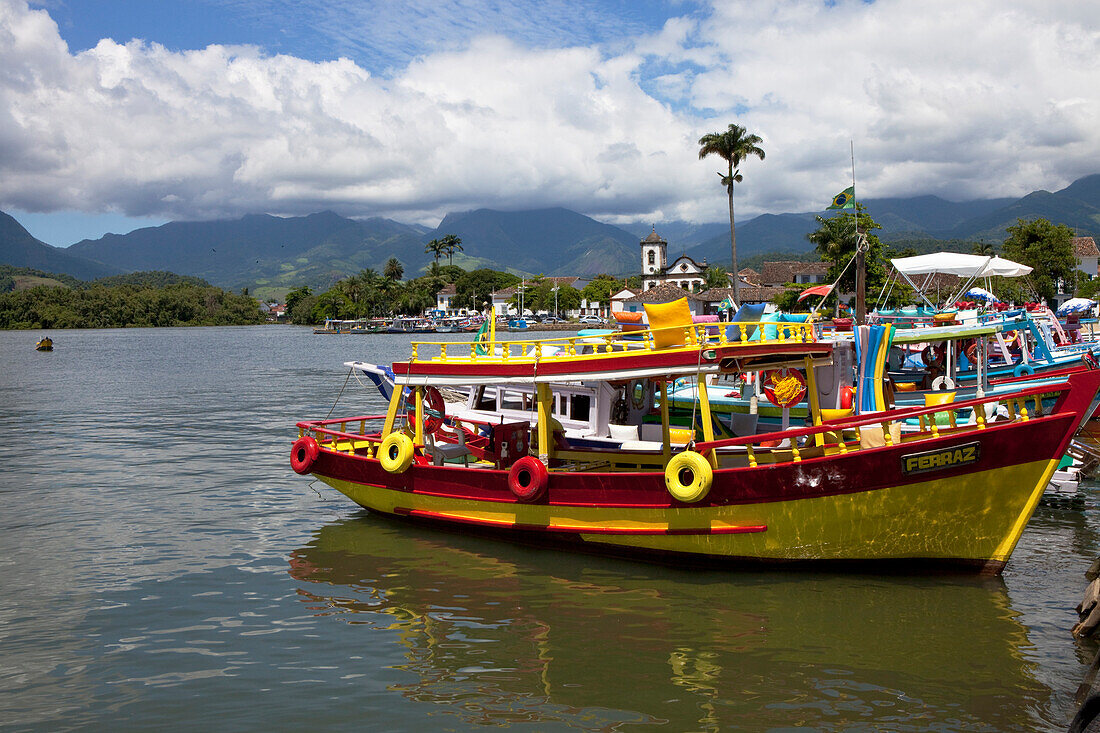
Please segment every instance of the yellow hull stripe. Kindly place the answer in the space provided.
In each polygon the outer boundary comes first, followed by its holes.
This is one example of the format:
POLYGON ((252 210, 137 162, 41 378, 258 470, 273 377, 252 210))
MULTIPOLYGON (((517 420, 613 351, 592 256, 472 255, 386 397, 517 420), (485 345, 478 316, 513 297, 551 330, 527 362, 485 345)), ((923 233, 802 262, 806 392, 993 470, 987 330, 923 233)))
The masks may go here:
POLYGON ((574 532, 586 540, 661 551, 780 560, 842 560, 928 558, 1007 561, 1056 467, 1057 461, 1034 462, 872 491, 812 498, 717 507, 642 508, 535 505, 491 502, 417 494, 323 477, 318 477, 364 507, 385 513, 426 516, 443 520, 533 531, 574 532))

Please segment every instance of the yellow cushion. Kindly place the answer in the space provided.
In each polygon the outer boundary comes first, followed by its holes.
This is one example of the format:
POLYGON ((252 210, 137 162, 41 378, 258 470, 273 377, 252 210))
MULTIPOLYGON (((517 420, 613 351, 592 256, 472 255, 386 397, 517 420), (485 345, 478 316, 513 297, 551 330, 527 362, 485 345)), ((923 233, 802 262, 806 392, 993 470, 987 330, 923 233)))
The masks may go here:
POLYGON ((693 431, 689 428, 680 428, 670 427, 670 444, 687 444, 694 436, 693 431))
MULTIPOLYGON (((883 447, 885 444, 885 435, 881 425, 864 425, 859 428, 860 436, 860 448, 868 448, 883 447)), ((889 432, 893 446, 902 443, 901 434, 901 423, 893 422, 889 424, 889 432)))
POLYGON ((924 396, 925 406, 934 406, 946 404, 954 402, 956 396, 956 392, 934 392, 932 393, 926 393, 924 396))
POLYGON ((652 330, 655 348, 664 348, 674 346, 681 346, 685 343, 683 327, 692 326, 692 318, 687 299, 682 298, 672 302, 661 304, 644 304, 650 328, 652 330))
POLYGON ((854 408, 840 409, 823 408, 820 410, 823 421, 835 420, 848 417, 854 414, 854 408))

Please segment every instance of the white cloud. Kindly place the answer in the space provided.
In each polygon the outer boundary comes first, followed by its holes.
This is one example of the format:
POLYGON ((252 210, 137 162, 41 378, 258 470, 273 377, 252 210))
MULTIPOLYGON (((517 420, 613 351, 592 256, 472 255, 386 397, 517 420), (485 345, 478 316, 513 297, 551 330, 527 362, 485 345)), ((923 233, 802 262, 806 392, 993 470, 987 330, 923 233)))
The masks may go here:
POLYGON ((754 196, 754 203, 768 208, 769 198, 805 208, 849 179, 849 140, 855 140, 859 194, 872 197, 932 193, 962 199, 1024 194, 1040 187, 1055 189, 1096 170, 1100 152, 1100 129, 1093 123, 1100 115, 1100 17, 1091 3, 1040 4, 999 0, 909 2, 884 0, 871 4, 845 0, 832 7, 808 0, 780 2, 724 4, 711 21, 700 26, 701 42, 719 49, 729 62, 697 76, 692 99, 697 107, 725 110, 739 104, 747 108, 741 122, 764 136, 769 162, 754 176, 764 200, 754 196), (816 190, 811 188, 804 172, 816 174, 816 190))
MULTIPOLYGON (((849 183, 849 139, 855 139, 860 195, 886 196, 934 193, 954 198, 1018 195, 1040 187, 1055 189, 1095 169, 1100 156, 1100 32, 1089 4, 1062 3, 1053 9, 996 0, 824 4, 807 0, 719 3, 709 18, 670 18, 657 33, 611 51, 596 45, 523 45, 501 35, 476 35, 463 45, 420 55, 379 78, 348 59, 316 62, 246 47, 213 46, 179 53, 135 40, 123 45, 107 39, 81 54, 70 54, 47 11, 29 10, 23 0, 0 0, 0 209, 105 211, 176 218, 234 216, 250 212, 297 214, 332 208, 349 215, 381 215, 432 222, 450 209, 564 206, 609 220, 723 219, 726 204, 715 174, 720 160, 697 161, 697 138, 735 121, 763 137, 767 160, 745 162, 737 215, 813 209, 849 183)), ((476 19, 477 7, 464 0, 453 7, 476 19)))

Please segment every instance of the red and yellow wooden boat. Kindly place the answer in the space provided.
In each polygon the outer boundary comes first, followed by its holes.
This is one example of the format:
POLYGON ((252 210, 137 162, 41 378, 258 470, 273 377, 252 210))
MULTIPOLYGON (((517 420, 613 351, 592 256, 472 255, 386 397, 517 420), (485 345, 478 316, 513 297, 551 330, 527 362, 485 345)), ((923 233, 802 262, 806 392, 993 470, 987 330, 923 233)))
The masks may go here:
POLYGON ((815 341, 812 324, 785 324, 776 338, 750 341, 748 327, 684 326, 672 342, 648 331, 640 342, 612 333, 595 341, 575 338, 533 342, 414 344, 410 360, 393 364, 397 385, 386 414, 300 422, 290 461, 297 472, 316 476, 362 506, 383 513, 604 552, 640 554, 686 561, 864 564, 899 564, 999 573, 1008 560, 1072 436, 1096 404, 1100 369, 1069 374, 1064 381, 1024 390, 1000 401, 1009 407, 1009 418, 987 421, 989 397, 953 403, 954 410, 974 406, 974 424, 956 425, 932 418, 943 406, 908 408, 822 421, 815 379, 831 361, 832 343, 815 341), (705 389, 700 391, 701 441, 678 444, 663 406, 660 439, 573 446, 554 433, 554 387, 575 380, 602 381, 625 390, 651 383, 667 407, 667 383, 675 378, 782 367, 803 369, 815 424, 773 433, 721 439, 713 436, 705 389), (535 385, 530 421, 480 422, 445 416, 436 385, 535 385), (1059 394, 1055 406, 1044 414, 1027 413, 1039 392, 1059 394), (927 429, 901 436, 894 423, 924 415, 927 429))

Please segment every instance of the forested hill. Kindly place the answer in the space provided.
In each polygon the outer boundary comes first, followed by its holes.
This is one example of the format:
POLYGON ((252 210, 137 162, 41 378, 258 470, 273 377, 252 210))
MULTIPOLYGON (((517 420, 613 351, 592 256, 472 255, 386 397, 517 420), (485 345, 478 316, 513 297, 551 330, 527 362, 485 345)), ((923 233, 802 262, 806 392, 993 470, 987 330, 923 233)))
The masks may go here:
MULTIPOLYGON (((433 258, 424 249, 429 241, 451 233, 462 239, 462 249, 454 252, 453 263, 469 270, 487 266, 521 275, 594 275, 603 271, 621 276, 636 273, 640 265, 638 242, 651 230, 652 222, 629 227, 631 232, 563 208, 511 212, 482 209, 448 214, 435 230, 380 218, 354 220, 329 212, 289 218, 261 215, 207 222, 177 222, 80 242, 65 250, 39 243, 11 217, 0 213, 0 263, 71 274, 86 279, 139 270, 164 270, 200 278, 218 286, 236 290, 246 287, 256 296, 281 295, 302 284, 323 291, 339 280, 368 268, 381 272, 389 258, 397 257, 409 278, 421 274, 433 258)), ((1087 176, 1056 192, 1037 191, 1020 198, 952 202, 932 196, 860 200, 883 229, 878 233, 883 242, 921 242, 935 249, 935 242, 1003 242, 1006 228, 1020 219, 1044 218, 1068 226, 1080 235, 1100 236, 1100 174, 1087 176)), ((747 258, 764 253, 804 254, 811 249, 805 235, 816 228, 814 212, 764 215, 737 221, 738 256, 747 258)), ((670 260, 684 251, 699 261, 729 263, 729 230, 726 222, 699 225, 682 222, 655 223, 657 230, 668 242, 670 260)))
MULTIPOLYGON (((0 292, 0 329, 94 328, 157 326, 223 325, 244 325, 262 323, 264 319, 256 299, 246 295, 229 292, 193 277, 182 277, 163 272, 136 273, 89 282, 63 283, 67 276, 43 273, 34 276, 18 270, 9 278, 31 277, 54 284, 40 284, 8 292, 0 292)), ((0 281, 5 275, 0 270, 0 281)))

